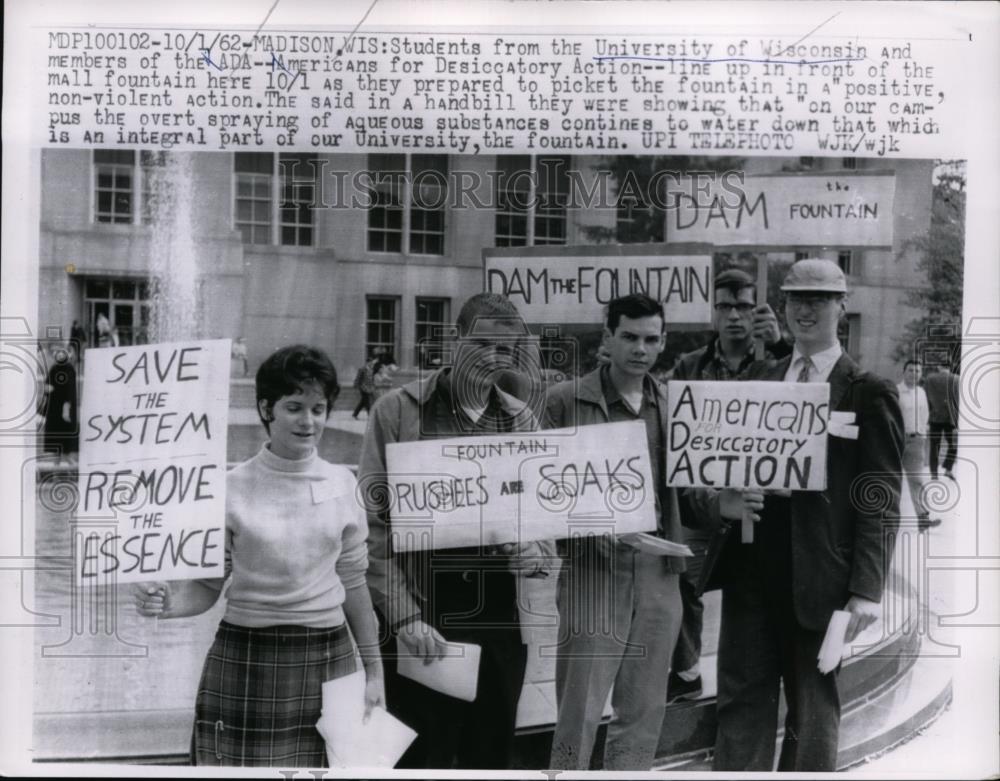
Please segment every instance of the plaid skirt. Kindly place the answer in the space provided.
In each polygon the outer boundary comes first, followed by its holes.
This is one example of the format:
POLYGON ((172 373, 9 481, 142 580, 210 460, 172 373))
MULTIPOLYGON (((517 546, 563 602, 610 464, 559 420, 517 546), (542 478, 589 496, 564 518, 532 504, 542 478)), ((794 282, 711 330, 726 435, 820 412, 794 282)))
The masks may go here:
POLYGON ((192 763, 196 765, 327 767, 325 744, 315 726, 321 715, 323 682, 351 674, 356 670, 355 648, 346 624, 326 630, 291 625, 248 629, 222 621, 204 665, 197 696, 192 744, 192 763))

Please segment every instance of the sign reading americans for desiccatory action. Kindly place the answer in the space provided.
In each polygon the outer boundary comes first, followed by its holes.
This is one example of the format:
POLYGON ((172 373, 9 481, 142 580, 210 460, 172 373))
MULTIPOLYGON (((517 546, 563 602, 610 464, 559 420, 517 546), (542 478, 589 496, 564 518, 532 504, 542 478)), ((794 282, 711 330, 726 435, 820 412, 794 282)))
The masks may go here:
POLYGON ((87 350, 86 356, 80 439, 79 497, 74 565, 77 584, 219 577, 224 574, 225 488, 230 339, 87 350))
POLYGON ((823 383, 734 382, 669 381, 670 419, 666 459, 668 485, 679 487, 721 487, 813 491, 824 490, 826 486, 826 447, 829 412, 829 384, 823 383))
POLYGON ((619 534, 656 530, 652 476, 644 424, 637 421, 541 431, 390 444, 386 448, 393 543, 397 551, 493 545, 595 533, 619 534))

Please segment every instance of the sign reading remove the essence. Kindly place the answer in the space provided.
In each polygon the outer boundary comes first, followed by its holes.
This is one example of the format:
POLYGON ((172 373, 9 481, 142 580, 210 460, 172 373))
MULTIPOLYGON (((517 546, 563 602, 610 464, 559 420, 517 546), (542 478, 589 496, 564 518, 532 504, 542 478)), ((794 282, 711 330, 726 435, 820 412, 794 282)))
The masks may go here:
POLYGON ((829 385, 825 383, 735 382, 693 382, 671 381, 669 385, 670 421, 666 462, 668 485, 679 487, 724 487, 818 491, 826 488, 826 446, 829 412, 829 385))
POLYGON ((656 529, 652 478, 644 424, 638 421, 527 433, 505 434, 392 444, 386 446, 393 545, 399 551, 493 545, 595 533, 621 534, 656 529))
POLYGON ((526 322, 542 324, 599 324, 603 321, 605 307, 612 299, 635 293, 644 293, 664 304, 665 323, 706 324, 711 322, 711 295, 712 260, 710 255, 676 255, 568 254, 573 248, 566 248, 567 254, 558 254, 555 250, 548 256, 485 253, 485 287, 487 291, 505 295, 515 304, 526 322))
POLYGON ((86 356, 80 441, 79 499, 74 563, 77 583, 90 584, 112 580, 119 583, 153 580, 221 577, 224 572, 225 487, 230 340, 215 340, 88 350, 86 356))

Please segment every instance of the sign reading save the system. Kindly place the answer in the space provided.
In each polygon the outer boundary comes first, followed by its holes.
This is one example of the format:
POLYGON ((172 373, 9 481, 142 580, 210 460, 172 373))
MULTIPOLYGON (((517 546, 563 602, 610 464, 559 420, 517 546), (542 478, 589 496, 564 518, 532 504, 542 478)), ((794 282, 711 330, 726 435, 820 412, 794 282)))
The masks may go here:
POLYGON ((394 549, 401 551, 492 545, 587 534, 620 534, 656 530, 652 477, 644 424, 636 421, 543 431, 388 444, 386 451, 394 549))
POLYGON ((711 297, 712 259, 710 254, 658 254, 650 250, 647 254, 625 255, 620 253, 596 254, 591 247, 589 254, 573 254, 573 247, 560 251, 549 248, 544 256, 526 249, 523 254, 485 252, 485 290, 504 295, 513 301, 526 322, 542 324, 596 324, 602 322, 606 305, 613 299, 635 293, 643 293, 663 303, 666 323, 706 324, 711 322, 711 297))
POLYGON ((826 488, 826 450, 829 412, 829 385, 825 383, 737 382, 670 381, 669 385, 670 421, 666 461, 668 485, 680 487, 717 487, 818 491, 826 488))
POLYGON ((77 584, 219 577, 224 575, 225 487, 230 340, 214 340, 87 350, 80 438, 78 533, 73 557, 77 584))

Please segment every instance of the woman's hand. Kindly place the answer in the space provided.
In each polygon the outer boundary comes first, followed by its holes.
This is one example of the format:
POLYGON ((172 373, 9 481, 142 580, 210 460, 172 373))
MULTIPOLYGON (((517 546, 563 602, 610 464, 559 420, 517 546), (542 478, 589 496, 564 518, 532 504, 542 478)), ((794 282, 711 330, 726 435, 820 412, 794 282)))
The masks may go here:
POLYGON ((367 723, 373 710, 377 707, 386 708, 385 700, 384 679, 381 660, 365 664, 366 683, 365 692, 365 707, 363 721, 367 723))
POLYGON ((165 582, 146 582, 133 584, 131 590, 137 611, 141 616, 157 618, 162 617, 169 612, 171 604, 171 593, 169 583, 165 582))

